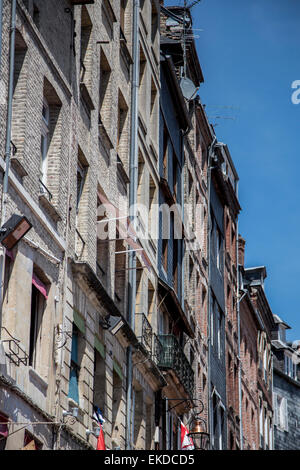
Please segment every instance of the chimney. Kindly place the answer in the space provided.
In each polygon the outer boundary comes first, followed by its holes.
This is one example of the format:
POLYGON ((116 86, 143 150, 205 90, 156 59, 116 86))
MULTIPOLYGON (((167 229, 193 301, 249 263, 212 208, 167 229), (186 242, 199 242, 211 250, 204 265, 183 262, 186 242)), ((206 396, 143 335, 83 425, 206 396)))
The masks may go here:
POLYGON ((239 235, 238 240, 238 264, 244 267, 245 249, 245 245, 246 241, 239 235))

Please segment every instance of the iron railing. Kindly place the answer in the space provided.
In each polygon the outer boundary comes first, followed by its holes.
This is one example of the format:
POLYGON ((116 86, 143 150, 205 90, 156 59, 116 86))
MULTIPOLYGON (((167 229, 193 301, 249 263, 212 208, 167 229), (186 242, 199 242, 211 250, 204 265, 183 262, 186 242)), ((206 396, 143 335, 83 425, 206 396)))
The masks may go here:
POLYGON ((162 345, 162 352, 159 361, 158 366, 162 369, 173 369, 186 391, 190 396, 193 396, 194 388, 194 373, 192 368, 189 362, 184 353, 184 352, 177 339, 174 335, 168 334, 170 335, 159 335, 159 339, 162 345))
POLYGON ((28 363, 29 358, 27 354, 24 349, 20 346, 20 340, 17 339, 13 337, 5 327, 1 327, 1 330, 4 330, 7 335, 10 338, 6 339, 2 339, 2 334, 1 337, 1 342, 7 344, 7 347, 4 348, 6 356, 18 367, 21 363, 25 365, 25 367, 28 363))
POLYGON ((46 186, 41 179, 39 179, 40 187, 40 195, 42 195, 47 194, 47 196, 50 203, 52 199, 52 195, 48 188, 46 186))
POLYGON ((135 329, 136 335, 139 341, 140 341, 150 354, 152 353, 152 328, 144 313, 136 313, 135 324, 135 329))
POLYGON ((154 332, 153 337, 152 354, 152 358, 155 363, 158 364, 162 355, 163 351, 163 346, 158 336, 154 332))

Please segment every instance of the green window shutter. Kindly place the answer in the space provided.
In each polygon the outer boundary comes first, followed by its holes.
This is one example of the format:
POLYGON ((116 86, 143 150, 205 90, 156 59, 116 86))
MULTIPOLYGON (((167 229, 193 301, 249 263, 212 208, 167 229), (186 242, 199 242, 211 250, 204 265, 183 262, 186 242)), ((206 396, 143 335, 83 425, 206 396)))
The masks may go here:
POLYGON ((95 336, 94 339, 94 346, 95 348, 99 353, 104 360, 105 358, 106 353, 105 350, 105 345, 101 342, 97 336, 95 336))
POLYGON ((114 370, 120 378, 122 380, 123 380, 123 376, 122 369, 118 362, 115 359, 113 362, 113 368, 114 370))
POLYGON ((85 334, 85 321, 83 317, 74 309, 73 310, 73 321, 74 323, 81 332, 81 333, 85 334))

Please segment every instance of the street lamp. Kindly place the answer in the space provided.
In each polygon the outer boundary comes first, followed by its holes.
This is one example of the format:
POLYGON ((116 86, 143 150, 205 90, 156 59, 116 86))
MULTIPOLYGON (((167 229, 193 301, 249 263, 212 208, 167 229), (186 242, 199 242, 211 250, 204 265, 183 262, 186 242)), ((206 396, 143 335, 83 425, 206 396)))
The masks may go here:
POLYGON ((10 218, 0 229, 0 242, 7 250, 11 250, 19 241, 32 227, 32 225, 26 217, 15 214, 13 214, 10 218))
POLYGON ((191 430, 188 434, 188 436, 192 439, 194 446, 196 450, 208 450, 209 444, 209 433, 207 433, 207 429, 206 422, 203 418, 199 417, 196 413, 192 418, 189 424, 191 428, 191 430))
POLYGON ((198 416, 204 411, 204 404, 201 399, 193 398, 189 399, 183 398, 164 398, 170 401, 180 401, 168 409, 169 412, 174 408, 185 402, 190 404, 195 403, 193 408, 198 408, 197 412, 194 411, 192 416, 189 421, 187 426, 192 430, 187 434, 190 439, 192 439, 195 450, 208 450, 210 437, 207 431, 207 427, 206 420, 198 416), (196 401, 198 403, 196 406, 196 401))

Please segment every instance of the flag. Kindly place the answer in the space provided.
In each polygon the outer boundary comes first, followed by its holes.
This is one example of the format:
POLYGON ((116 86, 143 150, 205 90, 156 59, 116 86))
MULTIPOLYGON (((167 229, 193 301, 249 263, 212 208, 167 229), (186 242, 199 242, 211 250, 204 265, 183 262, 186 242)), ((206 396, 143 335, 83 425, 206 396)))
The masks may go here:
POLYGON ((93 418, 97 423, 100 429, 100 430, 97 442, 97 446, 96 450, 106 450, 104 436, 103 428, 102 427, 103 423, 105 423, 105 420, 102 415, 100 408, 96 406, 94 406, 94 409, 93 418))
POLYGON ((97 421, 98 424, 103 425, 101 424, 105 423, 105 420, 102 415, 100 408, 96 406, 94 406, 94 410, 93 419, 97 421))
POLYGON ((181 450, 194 450, 194 445, 192 440, 188 435, 189 432, 186 426, 185 426, 182 421, 180 424, 181 428, 181 450))
POLYGON ((104 436, 103 430, 101 424, 99 424, 100 428, 100 431, 99 436, 97 442, 97 446, 96 450, 106 450, 104 436))

